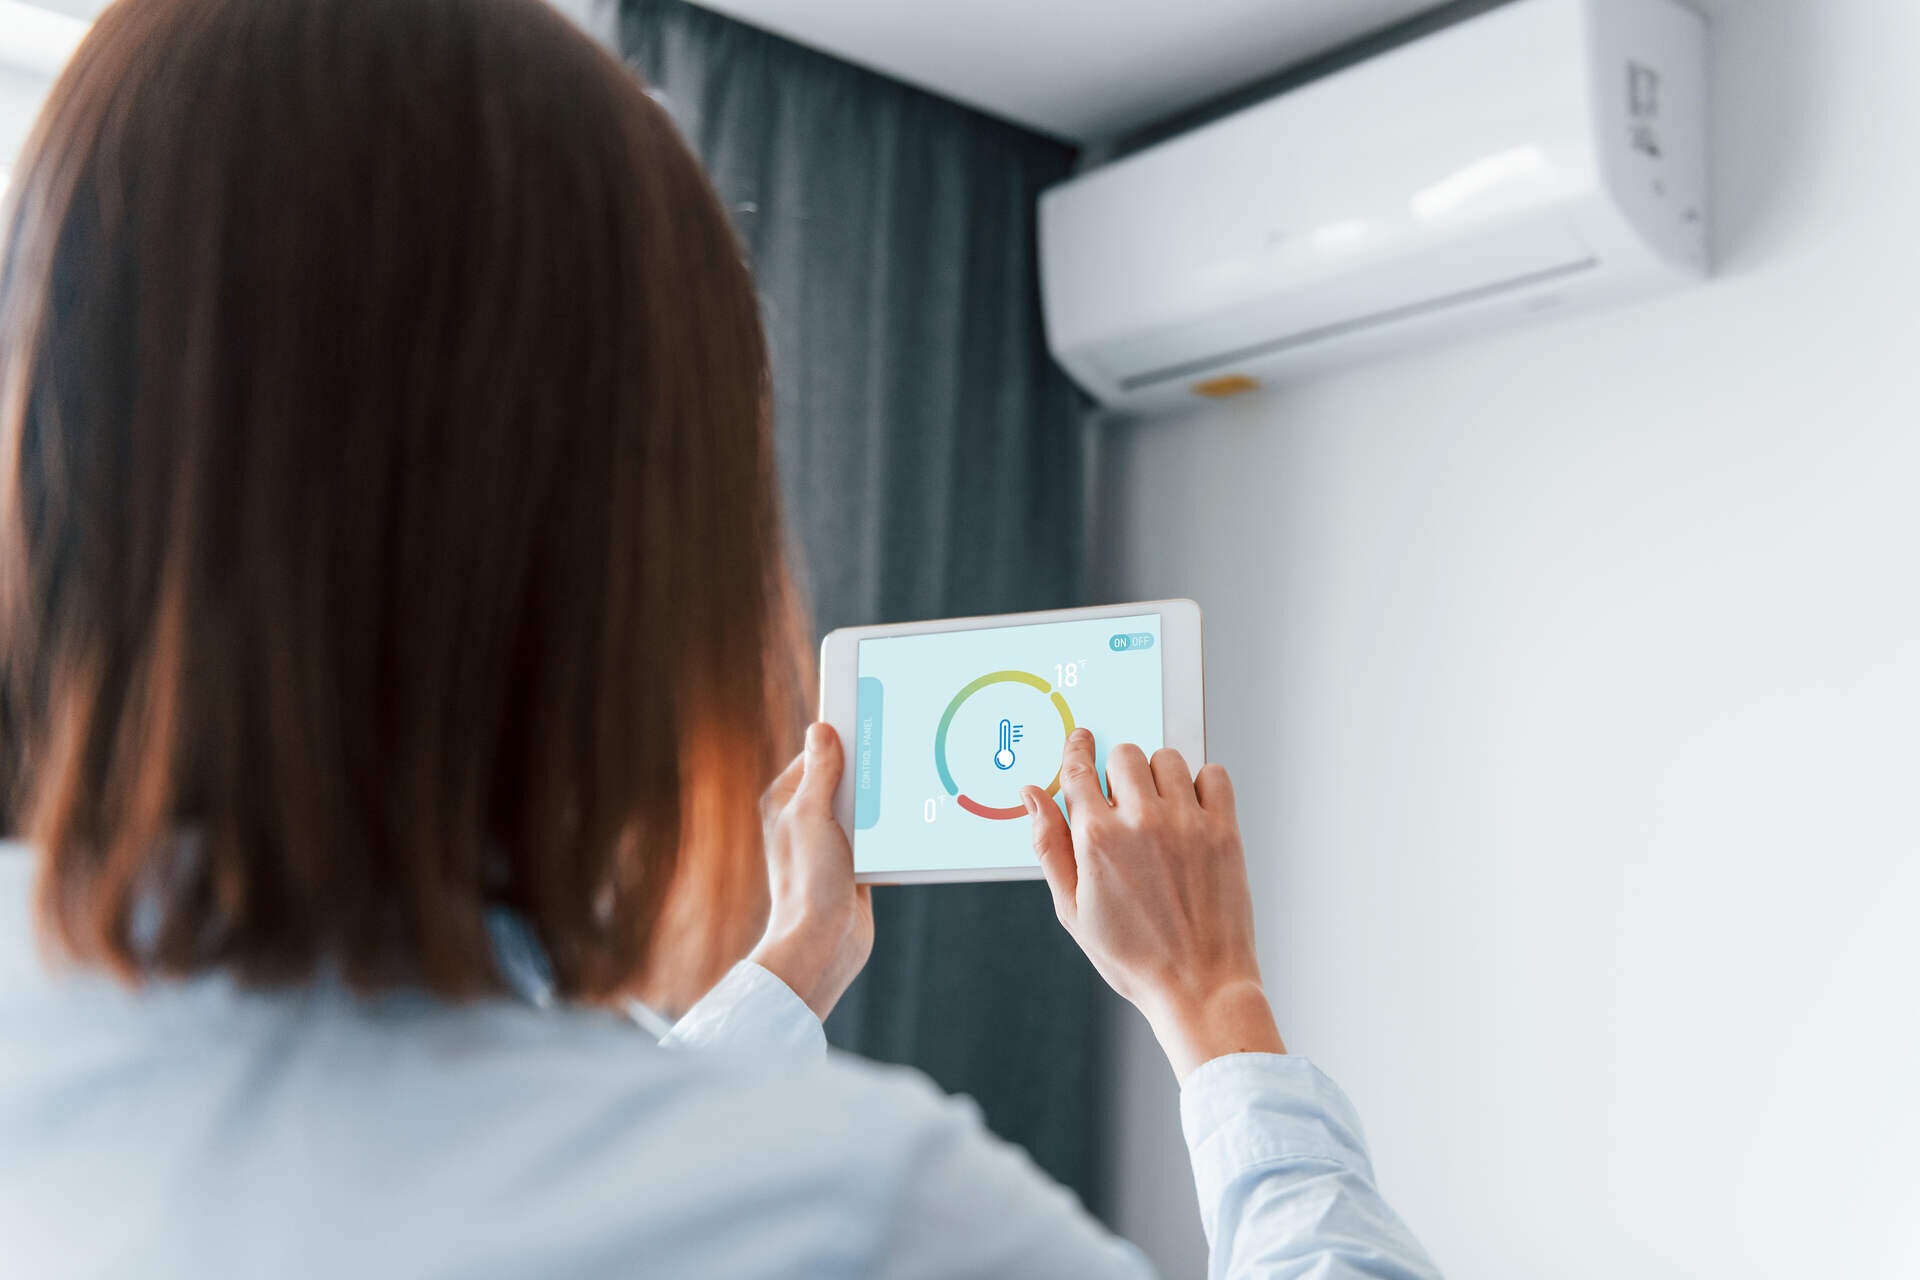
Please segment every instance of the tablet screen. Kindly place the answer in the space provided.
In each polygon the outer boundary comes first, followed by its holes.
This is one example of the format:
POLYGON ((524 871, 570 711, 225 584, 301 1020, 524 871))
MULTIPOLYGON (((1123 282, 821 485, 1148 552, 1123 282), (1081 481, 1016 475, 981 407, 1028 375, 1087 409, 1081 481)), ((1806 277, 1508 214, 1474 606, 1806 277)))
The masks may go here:
POLYGON ((1105 755, 1114 744, 1131 741, 1149 754, 1163 745, 1161 614, 1148 614, 864 639, 858 643, 857 713, 847 759, 853 777, 855 866, 859 872, 995 868, 1032 864, 1031 831, 1018 789, 1027 784, 1047 789, 1058 800, 1058 771, 1066 734, 1078 726, 1092 731, 1103 784, 1105 755))

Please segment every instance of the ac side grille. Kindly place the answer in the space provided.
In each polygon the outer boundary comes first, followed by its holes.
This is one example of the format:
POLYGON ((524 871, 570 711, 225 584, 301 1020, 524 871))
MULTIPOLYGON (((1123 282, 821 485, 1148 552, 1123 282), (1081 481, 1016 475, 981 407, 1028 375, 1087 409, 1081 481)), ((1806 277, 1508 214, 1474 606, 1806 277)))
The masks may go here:
POLYGON ((1188 378, 1316 342, 1382 326, 1523 289, 1589 271, 1598 266, 1598 258, 1590 257, 1461 291, 1415 302, 1228 351, 1125 377, 1119 384, 1125 391, 1135 391, 1169 381, 1188 378))

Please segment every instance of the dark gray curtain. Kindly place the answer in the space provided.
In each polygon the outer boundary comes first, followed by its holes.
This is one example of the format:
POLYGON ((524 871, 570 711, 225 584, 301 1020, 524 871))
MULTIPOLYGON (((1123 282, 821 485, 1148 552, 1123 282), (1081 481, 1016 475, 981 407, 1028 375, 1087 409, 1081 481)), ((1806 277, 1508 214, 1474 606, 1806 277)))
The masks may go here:
MULTIPOLYGON (((673 113, 710 170, 753 259, 773 354, 779 447, 787 498, 819 627, 1081 604, 1083 446, 1076 395, 1045 354, 1038 309, 1033 219, 1039 190, 1069 173, 1073 155, 1065 146, 677 0, 625 0, 619 36, 624 55, 673 113)), ((975 1097, 995 1131, 1025 1146, 1044 1168, 1092 1201, 1098 979, 1058 927, 1041 883, 884 889, 876 893, 877 943, 870 966, 828 1023, 838 1046, 926 1070, 946 1089, 975 1097)))

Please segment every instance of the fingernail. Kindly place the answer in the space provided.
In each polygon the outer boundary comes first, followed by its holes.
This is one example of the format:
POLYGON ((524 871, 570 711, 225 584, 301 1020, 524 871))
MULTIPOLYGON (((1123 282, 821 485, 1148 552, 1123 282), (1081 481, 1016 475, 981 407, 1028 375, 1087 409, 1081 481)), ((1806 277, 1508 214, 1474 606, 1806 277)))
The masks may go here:
POLYGON ((1091 730, 1084 728, 1076 728, 1071 736, 1077 743, 1084 744, 1090 744, 1092 740, 1091 730))
POLYGON ((827 745, 827 726, 821 722, 815 722, 809 726, 806 737, 806 744, 809 751, 818 752, 824 750, 827 745))
POLYGON ((1029 816, 1037 816, 1038 806, 1033 789, 1029 788, 1022 791, 1021 796, 1026 810, 1029 816))

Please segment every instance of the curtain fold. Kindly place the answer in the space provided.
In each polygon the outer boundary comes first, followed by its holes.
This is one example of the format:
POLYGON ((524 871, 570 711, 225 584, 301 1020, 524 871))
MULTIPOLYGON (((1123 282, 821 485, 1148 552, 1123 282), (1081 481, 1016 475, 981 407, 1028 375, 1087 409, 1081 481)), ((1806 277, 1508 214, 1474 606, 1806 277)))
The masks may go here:
MULTIPOLYGON (((677 0, 623 0, 618 34, 623 55, 678 120, 732 212, 753 263, 772 351, 778 448, 786 501, 819 627, 1083 604, 1084 442, 1078 396, 1044 351, 1033 231, 1039 190, 1071 173, 1071 149, 958 105, 677 0)), ((1093 1203, 1099 980, 1058 926, 1041 883, 879 889, 874 959, 827 1024, 839 1047, 926 1070, 946 1089, 975 1097, 995 1132, 1026 1147, 1041 1166, 1093 1203)))

